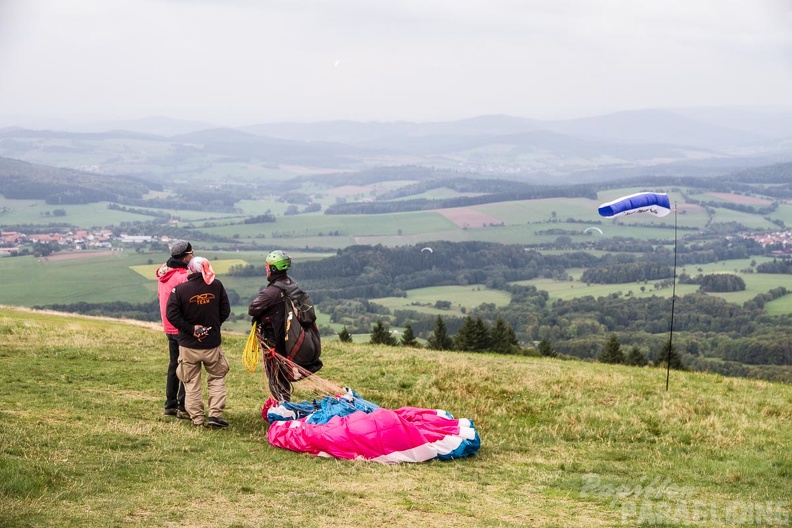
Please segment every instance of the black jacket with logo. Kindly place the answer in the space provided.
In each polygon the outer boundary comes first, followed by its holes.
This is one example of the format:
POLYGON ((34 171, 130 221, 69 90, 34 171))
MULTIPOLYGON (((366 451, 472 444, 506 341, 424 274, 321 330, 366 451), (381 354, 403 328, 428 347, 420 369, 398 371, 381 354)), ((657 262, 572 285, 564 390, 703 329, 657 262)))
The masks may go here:
POLYGON ((193 273, 188 276, 187 282, 177 285, 171 292, 168 299, 166 313, 167 318, 179 331, 179 344, 184 347, 198 349, 208 349, 220 346, 221 342, 221 325, 229 316, 231 312, 230 303, 225 289, 221 281, 216 279, 208 286, 204 281, 201 273, 193 273), (212 328, 206 336, 200 340, 194 336, 194 324, 212 328))

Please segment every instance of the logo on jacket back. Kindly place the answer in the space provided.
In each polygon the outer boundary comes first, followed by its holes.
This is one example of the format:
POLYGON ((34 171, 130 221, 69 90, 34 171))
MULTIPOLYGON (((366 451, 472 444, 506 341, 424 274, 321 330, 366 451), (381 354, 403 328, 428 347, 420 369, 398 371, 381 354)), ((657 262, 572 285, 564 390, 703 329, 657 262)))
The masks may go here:
POLYGON ((204 294, 199 294, 192 297, 189 300, 190 303, 195 303, 199 305, 203 305, 208 304, 215 298, 215 295, 211 293, 202 293, 204 294))

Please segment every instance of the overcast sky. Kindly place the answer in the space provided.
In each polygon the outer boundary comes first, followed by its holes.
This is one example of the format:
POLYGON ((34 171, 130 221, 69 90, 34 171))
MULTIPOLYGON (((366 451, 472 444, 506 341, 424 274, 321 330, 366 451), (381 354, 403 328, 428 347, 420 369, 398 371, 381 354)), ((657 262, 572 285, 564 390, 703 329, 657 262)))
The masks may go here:
POLYGON ((19 115, 86 121, 141 118, 156 115, 234 125, 282 121, 318 121, 336 119, 367 121, 438 121, 492 114, 548 119, 596 115, 620 110, 721 105, 792 105, 792 0, 0 0, 0 116, 19 115))

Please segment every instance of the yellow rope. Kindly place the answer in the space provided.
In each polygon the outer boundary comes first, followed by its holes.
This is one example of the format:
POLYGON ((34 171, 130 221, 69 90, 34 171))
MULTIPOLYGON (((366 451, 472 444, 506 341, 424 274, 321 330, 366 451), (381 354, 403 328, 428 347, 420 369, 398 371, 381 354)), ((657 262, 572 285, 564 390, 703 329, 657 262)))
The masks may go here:
POLYGON ((255 372, 258 364, 260 355, 259 350, 259 343, 256 334, 257 325, 253 324, 244 348, 242 356, 242 361, 244 366, 248 372, 255 372))

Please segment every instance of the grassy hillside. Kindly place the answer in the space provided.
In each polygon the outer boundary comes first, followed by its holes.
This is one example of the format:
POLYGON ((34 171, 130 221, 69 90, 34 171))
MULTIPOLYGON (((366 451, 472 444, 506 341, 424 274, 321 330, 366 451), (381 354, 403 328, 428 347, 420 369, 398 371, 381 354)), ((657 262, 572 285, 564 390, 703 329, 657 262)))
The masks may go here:
POLYGON ((244 334, 225 335, 225 348, 233 369, 228 377, 228 430, 194 430, 188 422, 162 417, 167 342, 157 326, 0 308, 0 497, 0 527, 146 527, 157 526, 230 527, 475 526, 479 527, 664 525, 679 526, 785 525, 789 522, 792 475, 792 386, 701 374, 672 372, 669 392, 665 391, 665 371, 546 359, 438 352, 327 342, 322 377, 351 386, 367 398, 386 407, 415 406, 446 409, 457 417, 471 417, 479 430, 483 446, 477 457, 451 462, 391 466, 316 458, 273 448, 266 441, 267 426, 259 414, 264 399, 261 373, 246 373, 240 359, 244 334))

